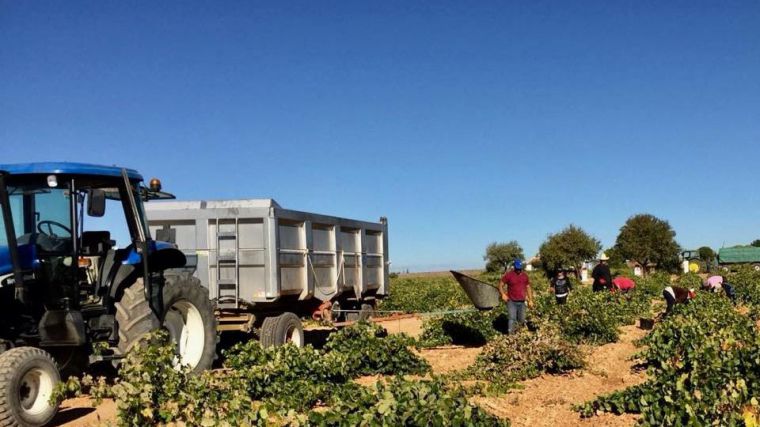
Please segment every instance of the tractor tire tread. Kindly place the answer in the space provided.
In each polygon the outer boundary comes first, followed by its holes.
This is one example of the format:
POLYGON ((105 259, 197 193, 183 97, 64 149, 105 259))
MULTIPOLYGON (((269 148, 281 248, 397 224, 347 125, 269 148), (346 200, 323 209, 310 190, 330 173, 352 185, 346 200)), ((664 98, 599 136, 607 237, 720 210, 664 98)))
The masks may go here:
POLYGON ((4 385, 11 380, 12 376, 18 369, 19 365, 28 359, 35 357, 39 357, 44 359, 51 363, 57 370, 57 364, 51 355, 40 348, 24 346, 25 347, 15 347, 0 354, 0 386, 0 416, 0 427, 11 427, 22 426, 14 416, 10 406, 8 390, 4 385))
POLYGON ((168 306, 177 301, 184 300, 193 304, 201 314, 203 319, 204 333, 206 338, 201 359, 197 366, 193 367, 193 372, 198 373, 204 370, 211 368, 218 355, 216 350, 219 339, 219 335, 217 332, 217 319, 214 313, 214 309, 209 298, 209 292, 207 288, 203 287, 199 279, 190 275, 182 275, 178 276, 173 276, 168 278, 163 291, 163 302, 168 306))
POLYGON ((280 316, 270 316, 265 318, 262 323, 260 335, 260 344, 264 347, 268 347, 277 345, 276 340, 276 334, 277 324, 280 316))
POLYGON ((125 289, 121 300, 115 303, 116 313, 115 317, 118 325, 118 333, 119 337, 118 348, 120 354, 124 355, 143 339, 148 333, 159 328, 160 322, 151 309, 148 301, 145 297, 145 290, 144 283, 142 278, 138 278, 134 283, 125 289))

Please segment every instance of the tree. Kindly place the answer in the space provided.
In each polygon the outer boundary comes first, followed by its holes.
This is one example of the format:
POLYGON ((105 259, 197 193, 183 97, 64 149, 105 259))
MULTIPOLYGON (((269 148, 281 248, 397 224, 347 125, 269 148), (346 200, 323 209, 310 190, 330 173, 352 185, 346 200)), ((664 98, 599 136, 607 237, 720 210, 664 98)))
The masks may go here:
POLYGON ((698 254, 700 259, 709 265, 710 264, 715 260, 716 256, 715 252, 709 247, 705 246, 703 246, 698 249, 698 254))
POLYGON ((567 227, 558 233, 549 235, 544 243, 540 246, 539 253, 545 271, 549 273, 561 268, 570 268, 574 270, 577 275, 583 262, 594 258, 602 247, 600 241, 591 236, 579 227, 571 224, 567 227))
POLYGON ((609 258, 608 264, 612 267, 622 268, 626 266, 626 259, 621 255, 617 249, 613 246, 603 251, 609 258))
POLYGON ((760 247, 760 239, 757 239, 753 241, 750 245, 754 247, 760 247))
POLYGON ((680 247, 675 240, 675 232, 667 221, 658 218, 650 214, 640 214, 630 217, 622 227, 616 241, 615 248, 625 259, 632 260, 641 265, 645 275, 650 265, 655 264, 660 268, 666 270, 677 269, 679 263, 678 259, 680 251, 680 247))
POLYGON ((514 240, 506 243, 500 243, 494 242, 488 245, 486 249, 486 253, 483 258, 486 262, 486 270, 490 272, 501 272, 507 269, 515 259, 524 259, 523 249, 518 243, 518 242, 514 240))
POLYGON ((706 246, 701 246, 698 250, 699 259, 704 262, 706 271, 710 272, 714 261, 716 258, 716 254, 711 248, 706 246))

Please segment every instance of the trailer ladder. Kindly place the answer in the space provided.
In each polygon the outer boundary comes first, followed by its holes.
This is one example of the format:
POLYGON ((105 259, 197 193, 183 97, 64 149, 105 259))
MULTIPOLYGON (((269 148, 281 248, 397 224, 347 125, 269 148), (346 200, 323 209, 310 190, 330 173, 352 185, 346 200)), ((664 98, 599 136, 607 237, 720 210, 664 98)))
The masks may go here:
POLYGON ((239 309, 239 284, 240 262, 239 255, 240 251, 238 233, 239 235, 239 221, 237 217, 234 220, 234 231, 221 231, 220 226, 222 224, 217 216, 216 220, 217 256, 217 293, 216 297, 217 303, 220 308, 230 308, 239 309), (226 252, 222 253, 221 241, 234 241, 234 253, 226 252), (222 278, 222 268, 234 268, 234 278, 222 278))

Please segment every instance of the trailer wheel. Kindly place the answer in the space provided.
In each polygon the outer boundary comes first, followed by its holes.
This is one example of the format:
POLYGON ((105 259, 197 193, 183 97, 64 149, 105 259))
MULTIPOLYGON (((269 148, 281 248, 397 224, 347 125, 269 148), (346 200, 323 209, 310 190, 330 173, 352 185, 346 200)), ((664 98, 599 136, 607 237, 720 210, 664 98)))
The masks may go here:
POLYGON ((170 336, 177 347, 177 353, 179 357, 178 364, 190 366, 195 373, 211 368, 216 355, 217 331, 216 332, 217 321, 209 298, 207 289, 203 287, 198 279, 191 276, 178 276, 168 279, 163 290, 163 301, 166 308, 163 317, 163 327, 169 332, 170 336))
POLYGON ((375 309, 374 305, 366 303, 363 303, 358 314, 358 320, 360 321, 364 321, 368 320, 373 317, 374 317, 375 313, 375 309))
POLYGON ((266 317, 262 324, 260 338, 260 342, 263 347, 278 346, 290 343, 298 347, 303 347, 304 343, 304 338, 303 327, 300 318, 291 312, 287 312, 278 316, 266 317))
POLYGON ((56 385, 60 382, 60 378, 57 365, 51 355, 41 349, 32 347, 17 347, 0 354, 0 426, 42 426, 50 422, 57 412, 58 404, 50 405, 49 400, 52 395, 56 385))
POLYGON ((341 310, 341 306, 339 302, 335 300, 332 304, 330 309, 331 313, 331 321, 335 322, 339 322, 343 320, 345 316, 344 315, 341 310))

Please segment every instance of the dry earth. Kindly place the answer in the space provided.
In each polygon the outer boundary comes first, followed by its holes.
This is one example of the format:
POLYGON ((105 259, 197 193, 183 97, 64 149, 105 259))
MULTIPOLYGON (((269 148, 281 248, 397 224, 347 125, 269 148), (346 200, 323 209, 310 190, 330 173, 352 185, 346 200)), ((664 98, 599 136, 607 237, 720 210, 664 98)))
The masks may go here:
MULTIPOLYGON (((632 362, 627 359, 638 350, 632 343, 646 333, 633 326, 623 327, 620 342, 592 348, 588 358, 589 367, 576 373, 559 376, 548 375, 522 382, 523 388, 498 397, 478 397, 473 400, 488 411, 498 416, 510 418, 513 426, 537 427, 544 426, 558 427, 573 426, 632 426, 637 418, 629 415, 617 416, 607 414, 584 421, 571 408, 573 404, 582 403, 598 395, 627 387, 642 382, 645 378, 644 373, 631 373, 632 362)), ((95 409, 87 396, 64 401, 53 425, 60 425, 72 427, 115 424, 116 407, 113 401, 106 401, 95 409)), ((420 354, 429 362, 436 373, 445 373, 463 369, 471 365, 480 352, 480 348, 448 347, 421 350, 420 354)), ((391 333, 403 332, 413 336, 420 335, 422 322, 419 318, 405 318, 386 321, 381 323, 391 333)), ((362 384, 370 384, 377 381, 378 377, 367 377, 357 380, 362 384)))
POLYGON ((522 390, 516 390, 504 396, 483 398, 476 398, 475 401, 485 409, 499 416, 509 417, 513 426, 549 426, 553 427, 576 426, 632 426, 637 418, 630 415, 618 416, 607 414, 582 421, 576 412, 572 411, 572 405, 582 403, 602 394, 625 388, 643 382, 646 377, 644 373, 632 373, 629 357, 638 350, 632 342, 646 334, 633 325, 622 328, 621 341, 593 348, 588 358, 588 368, 572 374, 557 376, 545 375, 535 379, 524 381, 522 390))

